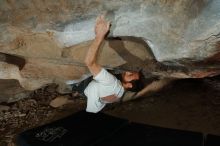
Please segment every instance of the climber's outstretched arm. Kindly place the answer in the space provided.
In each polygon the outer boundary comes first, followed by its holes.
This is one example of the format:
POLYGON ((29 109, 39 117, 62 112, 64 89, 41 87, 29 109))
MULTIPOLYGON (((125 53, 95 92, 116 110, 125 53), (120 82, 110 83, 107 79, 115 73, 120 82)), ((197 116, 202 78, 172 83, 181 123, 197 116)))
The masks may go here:
POLYGON ((145 96, 147 96, 158 91, 173 81, 175 79, 159 79, 161 80, 154 81, 151 83, 147 85, 140 91, 136 94, 134 92, 126 93, 122 100, 122 102, 124 102, 132 100, 145 96))
POLYGON ((95 28, 95 33, 96 35, 94 40, 89 48, 85 59, 85 63, 88 67, 91 73, 95 76, 101 71, 101 67, 97 62, 97 54, 101 44, 103 41, 105 36, 109 30, 110 26, 110 22, 107 22, 104 17, 104 15, 100 15, 102 16, 97 17, 95 28))

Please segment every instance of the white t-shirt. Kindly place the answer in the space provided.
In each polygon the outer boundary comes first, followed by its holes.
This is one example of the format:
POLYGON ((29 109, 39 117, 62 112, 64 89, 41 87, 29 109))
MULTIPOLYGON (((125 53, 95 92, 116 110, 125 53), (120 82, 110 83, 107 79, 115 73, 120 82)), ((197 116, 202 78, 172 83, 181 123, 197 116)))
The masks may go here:
POLYGON ((87 106, 86 111, 89 112, 97 113, 98 112, 104 108, 107 102, 103 101, 101 98, 101 97, 105 97, 110 95, 114 95, 119 98, 121 98, 124 92, 124 89, 120 81, 113 75, 107 71, 103 68, 102 68, 100 72, 93 78, 94 80, 90 82, 84 91, 84 93, 87 97, 87 106))

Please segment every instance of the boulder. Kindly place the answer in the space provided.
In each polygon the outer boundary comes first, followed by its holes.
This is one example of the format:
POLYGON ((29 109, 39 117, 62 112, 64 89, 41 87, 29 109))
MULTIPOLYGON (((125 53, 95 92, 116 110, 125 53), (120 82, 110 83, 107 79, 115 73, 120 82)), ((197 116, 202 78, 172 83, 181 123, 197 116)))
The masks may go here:
POLYGON ((171 1, 163 0, 140 0, 136 1, 130 0, 104 0, 100 1, 96 0, 86 0, 74 1, 68 0, 46 1, 42 0, 34 1, 22 0, 24 1, 2 0, 0 3, 0 31, 2 35, 0 37, 0 80, 12 80, 19 83, 21 88, 25 91, 31 91, 51 83, 55 83, 63 86, 67 81, 79 79, 89 72, 83 61, 88 48, 94 36, 94 26, 96 17, 101 13, 105 13, 108 20, 111 21, 111 29, 109 34, 102 46, 99 53, 99 63, 108 68, 114 68, 120 70, 142 70, 146 78, 173 78, 177 79, 182 78, 201 78, 214 76, 220 74, 220 0, 175 0, 171 1))

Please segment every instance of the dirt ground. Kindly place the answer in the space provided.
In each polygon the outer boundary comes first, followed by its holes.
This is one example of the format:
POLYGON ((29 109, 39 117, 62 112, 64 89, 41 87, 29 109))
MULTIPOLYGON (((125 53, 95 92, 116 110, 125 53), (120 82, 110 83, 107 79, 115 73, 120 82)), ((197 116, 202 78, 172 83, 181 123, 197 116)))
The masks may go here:
MULTIPOLYGON (((103 110, 103 112, 116 116, 128 119, 132 121, 164 127, 187 130, 220 135, 220 78, 219 76, 214 78, 198 79, 189 79, 176 81, 169 85, 161 91, 146 97, 137 100, 124 103, 120 103, 109 105, 103 110)), ((0 132, 5 134, 0 136, 0 146, 13 146, 16 134, 27 129, 53 121, 78 111, 84 109, 86 104, 85 99, 77 99, 73 100, 69 95, 64 95, 69 97, 72 101, 72 102, 59 108, 53 108, 49 106, 50 101, 60 95, 54 91, 55 86, 51 86, 35 91, 29 98, 10 104, 3 104, 10 108, 5 111, 0 111, 0 132)))

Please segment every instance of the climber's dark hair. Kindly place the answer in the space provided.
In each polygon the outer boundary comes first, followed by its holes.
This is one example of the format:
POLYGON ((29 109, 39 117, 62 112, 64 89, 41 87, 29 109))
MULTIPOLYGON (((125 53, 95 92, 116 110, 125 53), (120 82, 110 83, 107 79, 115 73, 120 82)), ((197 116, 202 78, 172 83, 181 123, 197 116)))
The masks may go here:
MULTIPOLYGON (((129 82, 132 83, 132 88, 125 89, 128 91, 137 92, 138 92, 144 88, 144 84, 143 81, 144 77, 141 71, 137 72, 139 73, 139 79, 137 80, 133 80, 129 82)), ((123 82, 122 73, 120 74, 114 74, 116 78, 122 82, 123 82)))

